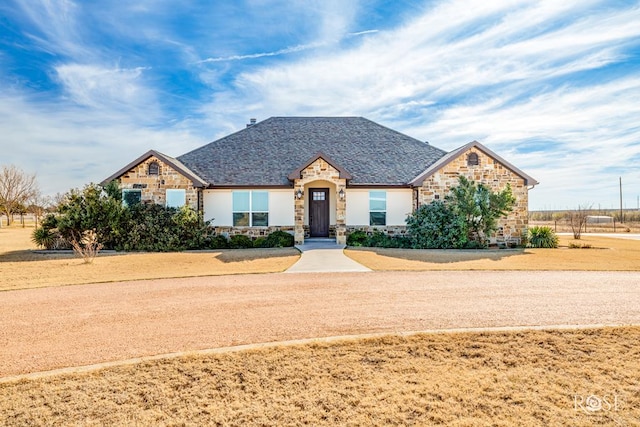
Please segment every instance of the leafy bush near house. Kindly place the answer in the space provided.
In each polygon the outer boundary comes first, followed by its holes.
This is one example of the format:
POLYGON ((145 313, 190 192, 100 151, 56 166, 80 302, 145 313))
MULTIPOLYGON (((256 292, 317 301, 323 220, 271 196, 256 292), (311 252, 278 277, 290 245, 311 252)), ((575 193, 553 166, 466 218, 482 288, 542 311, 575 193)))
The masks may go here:
POLYGON ((356 230, 347 236, 347 245, 350 246, 376 247, 391 248, 411 248, 411 241, 408 237, 398 236, 391 236, 379 231, 375 231, 372 233, 367 233, 362 230, 356 230))
POLYGON ((295 240, 293 235, 284 231, 278 230, 269 234, 266 238, 263 247, 267 247, 271 248, 278 247, 293 247, 295 243, 295 240))
POLYGON ((223 235, 218 234, 216 235, 210 236, 204 248, 211 249, 225 249, 229 248, 229 239, 223 235))
POLYGON ((363 246, 367 246, 368 237, 366 232, 362 230, 356 230, 348 235, 346 242, 348 246, 352 246, 356 247, 363 246))
POLYGON ((516 201, 509 184, 501 192, 492 192, 489 187, 481 183, 477 183, 462 176, 459 176, 458 186, 451 188, 450 194, 446 196, 447 202, 458 216, 463 219, 467 232, 467 240, 478 242, 472 246, 486 247, 491 233, 497 230, 498 219, 512 211, 516 201))
POLYGON ((410 215, 406 219, 409 234, 413 248, 429 248, 434 249, 457 248, 465 248, 468 244, 468 229, 463 217, 456 212, 456 210, 441 201, 437 200, 428 205, 423 205, 410 215))
POLYGON ((130 251, 147 251, 156 252, 179 251, 191 249, 201 249, 207 246, 207 242, 213 234, 213 230, 208 223, 204 222, 201 214, 186 206, 179 208, 168 208, 154 204, 137 204, 128 208, 126 214, 121 217, 123 238, 119 240, 115 249, 130 251))
POLYGON ((138 204, 128 207, 123 206, 118 186, 114 182, 104 187, 92 184, 86 186, 81 190, 74 189, 65 195, 65 200, 60 204, 58 216, 48 215, 33 235, 34 242, 49 249, 69 248, 72 242, 81 242, 87 231, 95 232, 96 241, 106 249, 133 251, 175 251, 204 248, 211 244, 214 233, 209 223, 204 221, 201 214, 186 206, 179 209, 165 207, 153 204, 138 204))
POLYGON ((232 249, 240 249, 253 248, 253 242, 251 238, 245 235, 232 235, 229 241, 229 247, 232 249))
POLYGON ((558 237, 552 228, 545 226, 534 226, 529 229, 528 234, 528 245, 533 248, 558 248, 558 237))
POLYGON ((267 241, 266 237, 257 237, 257 238, 253 240, 253 247, 256 248, 264 248, 268 247, 266 245, 267 241))

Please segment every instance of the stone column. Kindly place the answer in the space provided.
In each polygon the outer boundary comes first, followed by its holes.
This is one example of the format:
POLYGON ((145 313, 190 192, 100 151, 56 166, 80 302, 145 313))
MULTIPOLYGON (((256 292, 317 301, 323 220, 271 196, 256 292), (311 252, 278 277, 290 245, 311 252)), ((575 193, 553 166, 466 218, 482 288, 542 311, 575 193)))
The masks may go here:
POLYGON ((346 190, 346 179, 335 179, 336 187, 336 244, 346 244, 346 205, 347 201, 346 190), (345 195, 343 199, 340 198, 340 193, 341 189, 345 195))
POLYGON ((294 205, 294 232, 295 244, 299 245, 304 244, 304 220, 305 216, 304 213, 305 195, 304 183, 301 182, 301 180, 295 180, 294 185, 294 196, 295 200, 294 205), (297 197, 298 191, 301 191, 303 195, 299 200, 297 197))

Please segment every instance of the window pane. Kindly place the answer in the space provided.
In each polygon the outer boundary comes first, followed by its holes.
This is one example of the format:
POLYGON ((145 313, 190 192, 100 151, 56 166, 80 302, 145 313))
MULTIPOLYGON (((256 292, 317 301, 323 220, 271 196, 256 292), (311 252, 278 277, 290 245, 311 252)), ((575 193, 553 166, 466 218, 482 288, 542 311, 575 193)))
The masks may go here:
POLYGON ((269 209, 268 204, 268 191, 252 191, 252 212, 268 212, 269 209))
POLYGON ((166 206, 169 207, 179 208, 185 205, 186 201, 186 190, 182 189, 166 189, 166 206))
POLYGON ((122 192, 123 205, 128 207, 133 206, 140 203, 141 201, 141 190, 135 190, 124 189, 122 192))
POLYGON ((253 213, 252 216, 252 226, 268 226, 268 213, 253 213))
POLYGON ((249 213, 233 213, 233 225, 236 226, 249 226, 249 213))
POLYGON ((386 212, 370 212, 370 225, 374 226, 379 225, 383 226, 386 225, 386 212))
POLYGON ((312 197, 313 200, 318 201, 324 201, 326 196, 326 193, 324 192, 318 192, 314 191, 312 197))
POLYGON ((386 211, 386 192, 382 191, 370 191, 370 211, 386 211))
POLYGON ((249 191, 235 191, 231 194, 233 194, 233 212, 249 212, 249 191))

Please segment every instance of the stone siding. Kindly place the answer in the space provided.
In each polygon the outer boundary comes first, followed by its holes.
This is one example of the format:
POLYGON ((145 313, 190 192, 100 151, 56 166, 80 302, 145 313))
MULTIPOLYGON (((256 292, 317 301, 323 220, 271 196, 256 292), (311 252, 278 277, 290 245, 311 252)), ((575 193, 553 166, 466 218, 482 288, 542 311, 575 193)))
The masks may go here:
POLYGON ((368 234, 372 234, 376 232, 382 232, 390 236, 405 236, 407 233, 407 226, 347 226, 347 236, 351 234, 356 231, 363 231, 368 234))
POLYGON ((161 205, 166 205, 166 189, 182 189, 186 190, 186 204, 196 210, 199 208, 200 201, 199 190, 194 187, 192 181, 156 157, 152 156, 124 174, 119 179, 121 189, 141 189, 141 201, 144 203, 153 203, 161 205), (159 171, 158 175, 148 175, 149 165, 153 162, 157 162, 159 166, 159 171))
MULTIPOLYGON (((306 168, 301 171, 300 178, 294 181, 294 194, 300 191, 305 192, 305 185, 320 180, 327 181, 336 185, 335 191, 337 195, 341 189, 346 191, 346 179, 340 178, 340 172, 323 159, 319 158, 306 168)), ((336 196, 336 224, 330 224, 330 226, 334 226, 336 242, 340 244, 346 244, 346 230, 345 226, 346 218, 346 198, 343 200, 336 196)), ((295 238, 296 244, 300 244, 304 243, 305 235, 308 236, 308 227, 305 234, 305 197, 295 200, 295 212, 294 216, 295 226, 295 238)))
POLYGON ((276 231, 284 231, 293 235, 295 231, 294 226, 280 226, 258 227, 244 227, 222 226, 214 227, 216 234, 222 235, 229 237, 236 235, 245 235, 255 239, 259 237, 265 237, 276 231))
POLYGON ((469 179, 486 185, 493 191, 502 191, 509 183, 516 199, 516 203, 512 212, 505 218, 500 219, 498 224, 499 230, 490 237, 491 243, 504 242, 513 242, 520 243, 527 230, 528 220, 528 189, 523 178, 519 176, 502 164, 475 147, 468 150, 426 179, 419 189, 418 200, 420 205, 428 204, 437 199, 443 200, 451 188, 458 185, 458 176, 462 175, 469 179), (479 160, 477 165, 468 165, 467 158, 470 153, 476 153, 479 160))

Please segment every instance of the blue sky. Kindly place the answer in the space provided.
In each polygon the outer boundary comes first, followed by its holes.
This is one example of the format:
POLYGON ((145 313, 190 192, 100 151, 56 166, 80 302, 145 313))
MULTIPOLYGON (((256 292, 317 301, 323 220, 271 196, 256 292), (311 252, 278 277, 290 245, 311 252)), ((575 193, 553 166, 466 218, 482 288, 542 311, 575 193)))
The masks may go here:
POLYGON ((477 139, 541 182, 530 194, 530 209, 564 209, 586 204, 609 209, 619 207, 618 178, 622 177, 625 208, 636 208, 640 190, 640 2, 607 0, 494 1, 258 0, 209 1, 121 0, 4 0, 0 5, 0 164, 13 164, 35 174, 45 195, 102 180, 151 148, 174 157, 244 127, 250 118, 265 119, 272 116, 363 116, 448 151, 477 139))

